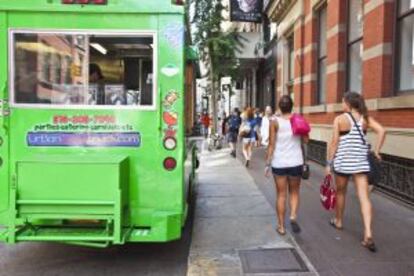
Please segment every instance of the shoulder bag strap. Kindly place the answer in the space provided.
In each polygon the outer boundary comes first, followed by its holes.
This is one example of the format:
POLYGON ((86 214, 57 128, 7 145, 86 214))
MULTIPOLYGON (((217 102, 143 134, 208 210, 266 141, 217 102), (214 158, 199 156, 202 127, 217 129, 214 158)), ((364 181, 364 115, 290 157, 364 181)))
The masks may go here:
POLYGON ((364 145, 368 144, 363 134, 362 133, 362 132, 354 117, 351 112, 347 113, 349 114, 357 129, 362 141, 363 141, 364 145))

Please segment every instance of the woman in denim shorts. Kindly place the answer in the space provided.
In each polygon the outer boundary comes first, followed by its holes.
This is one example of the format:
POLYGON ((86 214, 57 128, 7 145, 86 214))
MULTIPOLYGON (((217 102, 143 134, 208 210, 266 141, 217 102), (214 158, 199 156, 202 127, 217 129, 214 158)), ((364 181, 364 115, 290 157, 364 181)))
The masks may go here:
POLYGON ((269 146, 267 152, 266 174, 269 175, 272 171, 276 187, 277 195, 276 207, 278 224, 276 231, 281 235, 285 235, 286 231, 284 221, 285 221, 286 203, 289 192, 290 218, 291 229, 295 233, 299 233, 301 229, 297 221, 297 217, 299 202, 299 192, 302 173, 304 161, 301 144, 301 137, 293 135, 290 120, 292 115, 293 103, 292 99, 286 95, 281 98, 279 102, 279 107, 281 115, 272 120, 270 126, 269 146))

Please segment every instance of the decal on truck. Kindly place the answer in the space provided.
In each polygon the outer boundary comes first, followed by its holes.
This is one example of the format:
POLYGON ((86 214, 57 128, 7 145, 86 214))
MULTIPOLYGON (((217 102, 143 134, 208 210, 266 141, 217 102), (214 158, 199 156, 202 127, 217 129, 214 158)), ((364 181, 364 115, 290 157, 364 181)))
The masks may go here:
POLYGON ((128 124, 122 124, 118 123, 116 117, 112 115, 98 115, 94 116, 82 115, 69 116, 65 115, 56 115, 50 123, 39 124, 34 126, 33 130, 28 132, 26 138, 28 147, 56 147, 60 146, 65 147, 141 147, 141 136, 139 132, 135 131, 132 125, 128 124))
POLYGON ((34 147, 55 147, 59 146, 68 147, 139 147, 141 143, 141 138, 139 133, 82 133, 44 132, 29 132, 27 136, 27 145, 34 147))

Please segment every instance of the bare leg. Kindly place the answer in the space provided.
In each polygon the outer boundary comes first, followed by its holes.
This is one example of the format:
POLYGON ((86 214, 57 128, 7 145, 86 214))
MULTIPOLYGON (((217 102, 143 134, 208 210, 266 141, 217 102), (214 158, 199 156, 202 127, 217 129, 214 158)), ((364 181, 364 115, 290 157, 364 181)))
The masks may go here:
POLYGON ((336 205, 335 210, 336 214, 335 221, 336 227, 341 228, 343 225, 343 217, 345 206, 345 202, 347 190, 347 185, 349 177, 344 176, 336 175, 335 179, 336 181, 336 205))
POLYGON ((237 134, 236 134, 233 132, 229 132, 229 138, 228 136, 229 140, 229 145, 231 150, 231 154, 235 159, 236 155, 237 141, 237 134))
POLYGON ((369 188, 367 176, 364 174, 357 174, 353 176, 357 192, 358 197, 360 202, 362 217, 363 215, 364 231, 364 241, 372 237, 372 218, 373 214, 372 209, 372 205, 369 196, 369 188))
POLYGON ((243 146, 243 154, 246 161, 250 159, 248 153, 249 143, 244 143, 243 146))
POLYGON ((204 127, 204 137, 207 138, 208 136, 208 127, 204 127))
POLYGON ((284 219, 285 219, 286 203, 287 192, 288 180, 286 176, 275 176, 274 178, 276 186, 277 195, 276 196, 276 207, 278 223, 278 227, 279 231, 284 232, 285 232, 285 228, 284 219))
POLYGON ((252 156, 252 151, 253 143, 249 143, 248 148, 248 160, 250 160, 252 156))
POLYGON ((295 220, 297 219, 297 215, 299 204, 300 190, 300 186, 301 178, 299 177, 290 177, 289 180, 289 201, 291 214, 290 212, 290 218, 291 220, 295 220))

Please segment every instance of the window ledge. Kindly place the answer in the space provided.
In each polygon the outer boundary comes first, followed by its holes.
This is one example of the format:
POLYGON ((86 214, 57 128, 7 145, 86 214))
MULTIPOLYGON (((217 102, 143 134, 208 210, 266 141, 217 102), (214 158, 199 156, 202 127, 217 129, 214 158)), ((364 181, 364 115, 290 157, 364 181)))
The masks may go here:
POLYGON ((311 106, 307 106, 303 107, 303 113, 307 114, 318 113, 323 113, 327 112, 327 109, 325 104, 320 104, 322 105, 311 106))
POLYGON ((407 95, 392 97, 384 98, 370 99, 366 100, 367 106, 370 111, 381 110, 397 109, 401 109, 414 108, 414 94, 409 94, 411 95, 407 95))
MULTIPOLYGON (((367 107, 369 111, 387 110, 400 109, 405 109, 414 108, 414 93, 409 95, 398 96, 385 98, 367 99, 366 101, 367 107)), ((306 106, 302 109, 304 114, 322 113, 337 113, 343 111, 343 107, 341 103, 337 103, 335 104, 327 104, 311 106, 306 106)))
POLYGON ((343 104, 320 104, 322 105, 308 106, 303 107, 303 113, 305 114, 324 113, 341 112, 343 110, 342 105, 343 104))
POLYGON ((335 113, 339 112, 343 112, 343 107, 342 103, 336 103, 334 104, 327 104, 327 112, 333 112, 335 113))
MULTIPOLYGON (((405 136, 414 137, 414 129, 412 128, 399 128, 389 127, 385 127, 386 130, 388 135, 405 136)), ((312 129, 326 129, 331 130, 333 127, 333 122, 332 120, 332 124, 310 124, 312 125, 312 129)), ((369 130, 368 133, 372 134, 375 133, 371 130, 369 130)))

